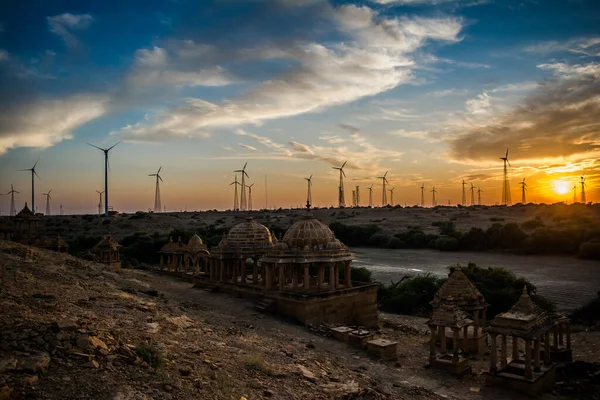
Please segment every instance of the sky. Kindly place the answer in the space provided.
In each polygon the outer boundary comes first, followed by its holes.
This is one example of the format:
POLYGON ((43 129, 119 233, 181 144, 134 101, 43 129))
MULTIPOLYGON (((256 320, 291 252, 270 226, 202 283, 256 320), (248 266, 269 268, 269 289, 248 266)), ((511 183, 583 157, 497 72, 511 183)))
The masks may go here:
POLYGON ((10 184, 15 185, 17 208, 31 201, 31 173, 23 170, 36 164, 36 208, 44 213, 47 192, 51 190, 51 213, 90 213, 97 212, 98 190, 103 190, 103 153, 86 143, 106 148, 123 141, 110 151, 109 204, 117 211, 148 210, 154 206, 155 178, 150 176, 162 166, 161 200, 168 211, 232 208, 234 172, 246 163, 254 208, 302 206, 306 201, 306 177, 312 175, 313 206, 337 205, 338 171, 333 168, 345 163, 346 204, 351 204, 351 190, 359 185, 361 205, 368 205, 368 187, 373 186, 373 204, 382 204, 382 176, 387 170, 388 188, 394 188, 394 204, 417 205, 424 184, 426 205, 431 205, 434 186, 438 204, 462 203, 462 181, 481 189, 482 204, 500 204, 504 157, 507 147, 512 203, 522 199, 518 182, 526 179, 528 202, 573 202, 573 185, 577 182, 577 200, 581 200, 579 178, 585 174, 587 200, 597 202, 600 195, 600 4, 597 0, 396 0, 250 0, 81 1, 7 0, 0 3, 0 214, 8 214, 10 184))

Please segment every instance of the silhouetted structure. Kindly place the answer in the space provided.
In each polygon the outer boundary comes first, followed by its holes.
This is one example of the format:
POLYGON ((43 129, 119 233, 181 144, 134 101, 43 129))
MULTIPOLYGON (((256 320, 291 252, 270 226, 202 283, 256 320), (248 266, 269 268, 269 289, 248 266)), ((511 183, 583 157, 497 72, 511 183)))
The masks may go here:
POLYGON ((384 175, 380 177, 377 177, 377 179, 382 179, 382 206, 383 208, 386 204, 387 206, 387 194, 386 185, 388 182, 386 177, 388 172, 387 170, 384 175))
POLYGON ((237 172, 241 173, 241 186, 240 209, 242 210, 246 210, 247 208, 247 204, 245 188, 246 188, 245 179, 247 177, 249 178, 248 174, 246 173, 245 169, 247 165, 247 161, 241 170, 237 170, 233 171, 237 173, 237 172))
POLYGON ((108 193, 109 195, 108 186, 108 170, 109 164, 108 155, 109 151, 122 142, 119 141, 111 147, 104 149, 89 143, 87 144, 104 152, 104 161, 105 187, 104 191, 105 197, 105 208, 104 213, 107 218, 109 215, 109 198, 108 193))
POLYGON ((161 199, 160 190, 159 179, 161 183, 162 181, 163 183, 162 177, 159 175, 162 168, 162 165, 157 172, 157 173, 153 174, 149 174, 149 176, 155 176, 156 178, 155 195, 154 208, 154 212, 161 212, 162 210, 161 199))
POLYGON ((343 178, 346 176, 344 171, 343 169, 347 162, 344 162, 341 167, 331 167, 334 169, 339 170, 339 176, 338 197, 338 206, 341 207, 345 207, 345 203, 344 186, 343 178))
POLYGON ((507 165, 512 168, 508 159, 508 153, 509 149, 507 148, 505 156, 500 158, 503 162, 503 175, 502 198, 502 205, 511 205, 511 197, 508 176, 507 169, 507 165))
POLYGON ((104 264, 114 267, 121 267, 120 250, 121 245, 109 235, 106 236, 92 248, 91 253, 95 256, 95 261, 104 264))

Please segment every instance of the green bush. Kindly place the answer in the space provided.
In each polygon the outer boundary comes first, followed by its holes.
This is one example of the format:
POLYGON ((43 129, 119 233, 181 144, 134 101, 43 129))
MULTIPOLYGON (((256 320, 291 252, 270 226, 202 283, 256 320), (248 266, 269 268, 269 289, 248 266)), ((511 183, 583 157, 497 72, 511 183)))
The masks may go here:
POLYGON ((458 250, 458 241, 456 238, 450 237, 439 237, 435 242, 435 248, 440 251, 453 251, 458 250))
POLYGON ((339 240, 349 246, 364 246, 370 243, 370 238, 375 234, 381 232, 381 228, 375 224, 371 224, 364 226, 346 225, 337 221, 330 224, 329 226, 339 240))
POLYGON ((574 310, 572 314, 569 316, 573 323, 583 324, 590 325, 594 326, 600 322, 600 290, 594 299, 590 300, 587 304, 574 310))
POLYGON ((543 221, 542 221, 538 219, 533 219, 524 222, 521 224, 521 228, 527 230, 533 230, 540 227, 543 227, 544 225, 543 221))
POLYGON ((351 267, 351 280, 357 282, 366 282, 371 283, 372 281, 372 272, 368 269, 364 267, 351 267))
POLYGON ((416 276, 411 278, 389 286, 382 286, 378 291, 378 300, 381 310, 389 312, 404 314, 415 314, 426 315, 432 310, 429 302, 433 300, 433 296, 439 289, 445 280, 436 277, 430 274, 416 276))
POLYGON ((147 342, 142 342, 137 345, 135 349, 136 354, 150 366, 156 369, 160 369, 166 364, 166 360, 163 354, 159 348, 154 344, 147 342))
POLYGON ((392 236, 394 237, 389 238, 388 243, 387 241, 386 247, 390 249, 396 249, 403 248, 405 247, 405 243, 400 239, 398 237, 392 236))
POLYGON ((375 233, 369 238, 368 243, 371 246, 385 247, 389 241, 389 236, 385 235, 381 233, 375 233))
POLYGON ((600 259, 600 240, 595 240, 585 242, 580 245, 578 252, 578 257, 585 259, 600 259))

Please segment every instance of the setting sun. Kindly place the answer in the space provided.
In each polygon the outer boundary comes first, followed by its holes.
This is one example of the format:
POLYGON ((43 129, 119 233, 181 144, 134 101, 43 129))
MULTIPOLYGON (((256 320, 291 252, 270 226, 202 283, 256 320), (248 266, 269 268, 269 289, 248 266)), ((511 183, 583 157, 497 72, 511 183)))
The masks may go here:
POLYGON ((561 180, 555 180, 554 182, 553 180, 553 185, 554 191, 558 194, 559 194, 563 195, 568 193, 570 189, 569 184, 568 182, 561 180))

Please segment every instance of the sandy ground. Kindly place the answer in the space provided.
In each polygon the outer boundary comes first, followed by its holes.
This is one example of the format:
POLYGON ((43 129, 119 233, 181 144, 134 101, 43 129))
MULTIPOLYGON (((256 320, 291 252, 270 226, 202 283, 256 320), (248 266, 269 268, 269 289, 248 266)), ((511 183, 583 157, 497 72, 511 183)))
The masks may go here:
MULTIPOLYGON (((487 358, 474 362, 474 374, 458 379, 442 372, 425 368, 428 352, 427 338, 422 319, 402 316, 382 315, 381 336, 400 341, 398 362, 373 359, 365 352, 276 317, 255 312, 252 303, 230 296, 191 288, 189 283, 150 272, 107 268, 71 257, 0 241, 0 394, 12 391, 12 398, 77 399, 239 399, 243 396, 249 399, 485 399, 521 398, 513 393, 485 389, 481 373, 485 368, 487 358), (164 354, 165 365, 155 370, 134 354, 135 345, 150 342, 164 354)), ((575 355, 590 360, 599 359, 598 335, 586 332, 572 335, 575 355)))

